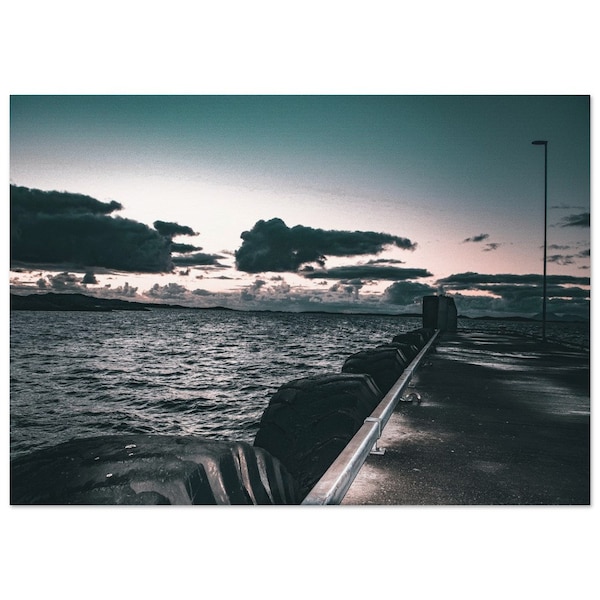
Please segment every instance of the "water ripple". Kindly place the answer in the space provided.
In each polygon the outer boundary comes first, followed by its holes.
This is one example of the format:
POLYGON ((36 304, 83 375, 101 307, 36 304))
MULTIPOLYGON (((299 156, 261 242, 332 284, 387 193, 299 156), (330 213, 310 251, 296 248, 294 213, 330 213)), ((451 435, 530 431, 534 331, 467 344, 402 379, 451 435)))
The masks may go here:
MULTIPOLYGON (((162 310, 140 313, 16 312, 11 314, 10 364, 11 398, 11 453, 15 455, 80 436, 97 435, 103 433, 173 433, 252 442, 261 416, 273 393, 286 382, 317 373, 340 372, 345 359, 351 354, 390 341, 394 335, 420 326, 419 318, 311 314, 247 313, 162 310)), ((577 336, 574 328, 569 335, 577 336)))

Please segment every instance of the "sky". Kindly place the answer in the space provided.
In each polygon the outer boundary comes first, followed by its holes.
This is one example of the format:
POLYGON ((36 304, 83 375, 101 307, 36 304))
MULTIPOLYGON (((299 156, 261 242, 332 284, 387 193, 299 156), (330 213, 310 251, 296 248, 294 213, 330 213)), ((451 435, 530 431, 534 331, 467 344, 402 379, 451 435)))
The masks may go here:
MULTIPOLYGON (((588 96, 480 95, 360 95, 12 95, 10 102, 10 185, 47 192, 46 201, 18 210, 25 192, 14 194, 11 227, 11 285, 14 292, 72 291, 144 301, 257 310, 330 310, 398 313, 419 311, 422 295, 436 293, 454 294, 461 315, 518 314, 531 316, 540 313, 544 226, 544 147, 530 144, 534 140, 548 140, 548 222, 547 235, 548 311, 558 314, 588 315, 590 225, 590 100, 588 96), (136 241, 136 253, 120 244, 133 222, 145 225, 156 240, 174 244, 159 261, 148 262, 136 241), (99 236, 60 207, 73 195, 87 196, 101 203, 93 222, 115 227, 99 236), (117 261, 85 249, 94 242, 131 260, 117 261), (56 254, 51 250, 68 232, 71 251, 56 254), (172 227, 157 234, 157 220, 172 227)), ((70 203, 70 210, 91 218, 95 210, 70 203)))

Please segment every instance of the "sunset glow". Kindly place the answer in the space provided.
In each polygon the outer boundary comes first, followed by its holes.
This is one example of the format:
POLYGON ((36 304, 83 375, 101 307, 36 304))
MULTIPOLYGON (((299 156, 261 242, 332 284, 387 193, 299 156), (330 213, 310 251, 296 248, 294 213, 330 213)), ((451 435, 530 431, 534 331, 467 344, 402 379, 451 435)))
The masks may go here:
MULTIPOLYGON (((156 220, 173 223, 194 233, 170 237, 175 243, 187 245, 187 253, 172 252, 173 267, 143 274, 133 265, 126 271, 74 255, 62 264, 36 264, 13 248, 11 282, 15 293, 57 290, 197 306, 225 306, 241 309, 307 310, 318 304, 325 310, 404 313, 417 309, 422 294, 444 292, 455 294, 462 314, 536 314, 539 310, 530 293, 521 298, 518 276, 541 274, 543 229, 543 156, 530 142, 543 134, 549 141, 549 273, 561 278, 557 285, 575 285, 589 291, 589 98, 581 96, 16 96, 11 98, 11 181, 14 186, 87 195, 103 203, 120 203, 109 218, 136 221, 152 229, 156 220), (368 248, 360 239, 372 235, 409 240, 410 248, 387 242, 368 248), (295 246, 305 257, 284 267, 269 262, 295 246), (249 270, 242 258, 250 250, 272 256, 249 270), (343 250, 330 245, 343 232, 353 232, 343 250), (509 273, 490 290, 485 276, 509 273), (480 274, 461 284, 453 276, 480 274), (85 273, 93 273, 95 283, 82 283, 85 273), (273 224, 283 223, 276 234, 273 224)), ((588 315, 588 300, 557 293, 553 299, 553 312, 588 315)), ((78 246, 86 245, 84 233, 78 246)))

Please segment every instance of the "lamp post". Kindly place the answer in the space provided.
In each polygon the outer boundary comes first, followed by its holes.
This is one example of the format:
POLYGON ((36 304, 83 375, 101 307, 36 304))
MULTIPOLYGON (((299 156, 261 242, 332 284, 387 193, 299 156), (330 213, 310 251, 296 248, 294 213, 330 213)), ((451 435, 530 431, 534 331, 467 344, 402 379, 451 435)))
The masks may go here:
POLYGON ((534 145, 544 145, 544 247, 543 270, 543 293, 542 316, 542 341, 546 342, 546 306, 547 286, 546 282, 547 274, 547 156, 548 140, 536 140, 531 142, 534 145))

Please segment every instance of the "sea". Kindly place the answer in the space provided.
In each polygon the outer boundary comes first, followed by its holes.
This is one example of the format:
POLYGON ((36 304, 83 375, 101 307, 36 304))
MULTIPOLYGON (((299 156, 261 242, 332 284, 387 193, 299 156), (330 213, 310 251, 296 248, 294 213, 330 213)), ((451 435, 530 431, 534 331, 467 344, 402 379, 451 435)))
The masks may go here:
MULTIPOLYGON (((75 438, 117 433, 152 433, 202 436, 206 439, 253 442, 260 420, 273 394, 287 382, 307 376, 341 371, 344 361, 352 354, 391 341, 395 335, 421 327, 421 317, 311 313, 283 313, 164 309, 147 311, 81 312, 12 311, 10 315, 10 448, 11 458, 75 438)), ((459 330, 515 332, 530 336, 540 336, 541 323, 459 319, 459 330)), ((589 348, 589 323, 548 323, 547 338, 578 348, 589 348)))

